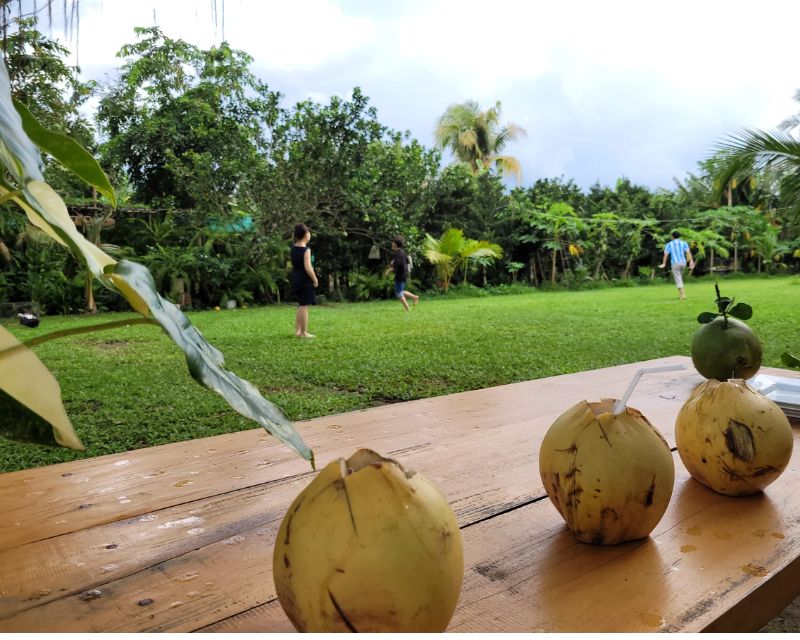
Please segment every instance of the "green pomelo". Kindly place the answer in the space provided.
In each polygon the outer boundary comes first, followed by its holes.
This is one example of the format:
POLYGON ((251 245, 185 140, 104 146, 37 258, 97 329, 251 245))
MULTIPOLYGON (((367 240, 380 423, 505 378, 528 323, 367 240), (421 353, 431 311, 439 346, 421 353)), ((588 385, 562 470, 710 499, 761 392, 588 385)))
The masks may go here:
POLYGON ((749 379, 759 370, 762 360, 762 346, 756 334, 744 323, 731 317, 727 317, 727 326, 723 317, 719 316, 709 323, 700 327, 694 335, 691 347, 691 355, 693 363, 698 372, 706 378, 724 381, 733 378, 749 379))

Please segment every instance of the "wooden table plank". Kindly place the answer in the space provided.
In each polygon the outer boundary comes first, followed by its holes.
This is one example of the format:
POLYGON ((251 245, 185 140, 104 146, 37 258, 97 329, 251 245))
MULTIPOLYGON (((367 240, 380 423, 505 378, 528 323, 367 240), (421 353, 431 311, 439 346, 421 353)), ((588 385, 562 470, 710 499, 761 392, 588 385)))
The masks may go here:
MULTIPOLYGON (((260 430, 255 430, 0 476, 0 500, 18 493, 12 509, 0 516, 0 630, 234 630, 288 624, 272 599, 271 553, 276 527, 290 501, 310 479, 308 467, 285 452, 260 430), (38 534, 9 520, 10 514, 22 521, 42 522, 56 514, 71 514, 52 529, 38 534), (29 494, 55 496, 63 487, 65 471, 86 481, 72 483, 61 503, 36 503, 29 494), (78 508, 89 494, 100 508, 78 508), (215 574, 220 580, 199 581, 201 576, 215 574), (91 599, 92 588, 102 593, 91 599)), ((678 357, 383 407, 310 421, 299 426, 323 463, 365 445, 393 455, 438 483, 452 503, 468 539, 474 529, 514 514, 551 505, 535 501, 544 495, 538 475, 538 447, 542 435, 558 414, 585 396, 591 399, 621 394, 636 369, 656 363, 689 361, 678 357), (617 393, 605 393, 610 385, 617 393)), ((700 377, 689 371, 643 378, 632 400, 671 440, 675 414, 700 377)))
MULTIPOLYGON (((357 447, 370 447, 382 453, 395 455, 410 467, 426 474, 434 482, 441 483, 454 472, 442 464, 440 452, 459 444, 465 438, 478 437, 490 451, 473 446, 476 455, 461 464, 482 465, 484 482, 479 505, 499 504, 496 513, 542 493, 528 479, 537 476, 538 439, 557 416, 579 400, 621 395, 637 368, 654 364, 692 363, 687 357, 676 356, 657 360, 443 396, 315 419, 297 424, 298 429, 317 455, 320 466, 337 457, 349 457, 357 447), (514 469, 509 463, 523 463, 526 467, 514 469)), ((261 429, 256 429, 0 475, 0 550, 147 513, 308 472, 308 465, 261 429)), ((630 404, 647 408, 646 415, 671 442, 675 415, 683 399, 701 379, 696 373, 680 372, 643 377, 630 404)), ((491 516, 482 505, 475 517, 491 516)), ((451 492, 453 500, 460 500, 458 492, 451 492)), ((465 480, 456 474, 456 479, 462 487, 465 480)))
MULTIPOLYGON (((448 630, 456 632, 544 632, 757 631, 796 597, 800 586, 800 502, 796 498, 800 489, 800 430, 795 429, 795 448, 791 466, 764 494, 742 498, 722 497, 691 479, 676 452, 676 487, 669 509, 649 539, 607 547, 579 543, 547 499, 464 528, 465 579, 458 607, 448 630), (778 574, 774 587, 763 590, 768 597, 760 596, 762 583, 771 584, 771 576, 778 574)), ((201 629, 207 632, 292 631, 291 625, 275 598, 254 608, 201 629)))
MULTIPOLYGON (((12 534, 40 539, 0 550, 0 618, 143 571, 189 549, 219 541, 234 531, 270 524, 279 518, 311 476, 307 466, 293 458, 270 466, 262 450, 275 444, 261 429, 195 441, 1 476, 7 493, 22 486, 46 487, 55 501, 44 506, 63 509, 53 526, 76 530, 46 537, 42 529, 17 528, 4 541, 19 542, 12 534), (138 505, 158 505, 182 494, 184 503, 139 513, 138 505), (254 497, 269 491, 269 509, 258 511, 254 497), (265 482, 236 489, 256 478, 265 482), (278 473, 293 465, 296 475, 278 473), (184 523, 178 526, 165 526, 171 522, 184 523)), ((538 437, 562 409, 536 411, 518 399, 532 387, 525 383, 471 393, 332 417, 338 436, 331 441, 340 448, 337 455, 349 455, 354 445, 341 445, 337 441, 367 431, 365 438, 389 438, 393 444, 407 444, 414 428, 415 445, 387 452, 398 457, 411 468, 424 471, 448 496, 462 526, 516 507, 544 495, 538 473, 538 437), (469 437, 449 437, 447 463, 441 464, 442 429, 449 431, 455 421, 469 437), (391 438, 385 433, 395 426, 404 428, 401 439, 391 438), (384 414, 385 422, 369 418, 373 411, 384 414)), ((4 514, 3 521, 14 514, 18 522, 30 522, 53 512, 41 509, 34 496, 22 494, 30 501, 4 514)), ((575 375, 534 382, 538 396, 571 393, 575 375)), ((659 399, 668 410, 676 401, 659 399)))

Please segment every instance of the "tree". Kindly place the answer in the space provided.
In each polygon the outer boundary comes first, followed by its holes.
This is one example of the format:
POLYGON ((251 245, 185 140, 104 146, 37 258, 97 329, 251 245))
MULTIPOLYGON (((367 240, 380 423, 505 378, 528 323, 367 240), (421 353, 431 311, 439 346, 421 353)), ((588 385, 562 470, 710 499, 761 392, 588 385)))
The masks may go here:
POLYGON ((768 226, 759 234, 753 237, 751 243, 753 253, 757 256, 758 262, 757 270, 760 274, 763 266, 769 274, 775 269, 776 265, 780 265, 783 254, 789 250, 789 247, 779 241, 779 230, 772 226, 768 226))
POLYGON ((305 221, 315 234, 314 251, 330 294, 343 287, 340 279, 362 265, 373 247, 387 247, 389 238, 397 234, 404 235, 411 250, 421 237, 422 218, 431 208, 431 185, 435 184, 440 155, 437 151, 425 148, 407 134, 392 131, 379 122, 376 109, 369 104, 369 100, 357 86, 347 100, 335 95, 327 105, 305 100, 283 113, 273 131, 271 150, 255 192, 255 201, 261 211, 260 223, 271 232, 284 234, 298 221, 305 221))
POLYGON ((767 131, 745 129, 730 135, 716 146, 722 154, 725 161, 725 171, 720 177, 724 181, 730 176, 734 176, 748 170, 757 171, 775 170, 778 174, 780 181, 780 194, 783 204, 797 209, 800 205, 800 140, 794 137, 791 132, 785 130, 767 131))
POLYGON ((479 104, 474 101, 467 101, 463 103, 451 105, 439 119, 434 133, 437 144, 442 149, 449 147, 459 161, 468 165, 473 174, 478 174, 495 166, 499 173, 510 172, 521 180, 521 168, 517 159, 500 153, 509 142, 526 135, 525 130, 512 123, 500 126, 501 104, 498 100, 494 106, 482 112, 479 104))
POLYGON ((545 211, 534 212, 531 222, 533 226, 543 231, 547 239, 544 243, 545 247, 551 251, 551 284, 555 286, 557 270, 557 255, 561 255, 563 269, 566 270, 566 260, 564 256, 563 247, 565 242, 571 247, 577 246, 572 241, 576 240, 584 227, 584 222, 576 213, 572 206, 563 202, 555 202, 545 211))
POLYGON ((127 58, 118 79, 106 88, 96 116, 109 139, 103 148, 103 160, 115 171, 127 173, 136 192, 136 199, 147 204, 194 211, 198 224, 205 224, 209 216, 227 218, 249 204, 258 169, 264 162, 270 129, 278 120, 280 95, 271 91, 248 70, 253 59, 244 52, 233 50, 225 43, 204 51, 183 41, 168 38, 156 27, 134 29, 140 42, 123 46, 118 55, 127 58))
POLYGON ((658 220, 651 217, 643 218, 625 218, 620 221, 620 230, 626 256, 626 262, 622 277, 626 279, 631 277, 633 263, 639 256, 642 252, 643 243, 646 237, 655 237, 658 227, 658 220))
MULTIPOLYGON (((37 18, 16 19, 16 31, 7 36, 5 43, 5 56, 8 67, 11 96, 25 105, 32 115, 44 128, 73 138, 86 148, 92 150, 96 147, 93 128, 79 110, 96 90, 96 82, 83 83, 79 78, 80 68, 66 65, 64 59, 70 52, 58 43, 47 38, 36 29, 37 18)), ((49 184, 67 197, 74 198, 96 197, 95 191, 49 155, 44 155, 44 175, 49 184)), ((83 233, 95 246, 101 246, 100 233, 113 214, 113 209, 98 207, 99 215, 82 215, 78 220, 83 233)), ((93 275, 84 269, 86 311, 96 312, 93 288, 93 275)))
POLYGON ((498 245, 484 240, 476 240, 465 237, 462 229, 450 228, 445 231, 438 240, 427 233, 424 242, 424 254, 427 260, 435 266, 444 291, 448 290, 454 273, 460 269, 463 274, 463 283, 467 282, 467 275, 471 264, 485 264, 485 261, 499 259, 503 254, 502 248, 498 245))
POLYGON ((588 238, 594 252, 595 266, 593 278, 597 279, 602 275, 603 279, 608 279, 603 266, 604 261, 609 252, 611 239, 620 235, 619 225, 620 221, 619 216, 610 212, 602 212, 594 214, 587 222, 588 228, 588 238))

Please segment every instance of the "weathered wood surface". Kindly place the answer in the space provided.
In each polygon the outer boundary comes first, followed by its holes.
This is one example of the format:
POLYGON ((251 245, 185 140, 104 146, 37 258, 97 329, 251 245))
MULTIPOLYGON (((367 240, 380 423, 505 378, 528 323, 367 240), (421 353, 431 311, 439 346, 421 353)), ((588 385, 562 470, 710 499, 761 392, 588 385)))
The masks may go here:
MULTIPOLYGON (((673 445, 674 418, 685 397, 701 380, 686 357, 675 357, 353 412, 297 424, 322 465, 363 445, 393 456, 432 479, 451 501, 463 529, 467 567, 464 590, 451 630, 618 630, 699 629, 716 624, 739 629, 749 618, 742 609, 754 603, 773 608, 796 594, 799 535, 791 522, 800 522, 800 464, 797 460, 761 498, 734 499, 716 495, 687 478, 675 453, 678 480, 669 511, 649 541, 606 548, 578 544, 545 497, 538 474, 538 447, 544 432, 558 415, 581 399, 621 396, 638 367, 672 363, 688 363, 688 371, 644 376, 629 404, 640 409, 673 445), (711 591, 724 595, 707 602, 711 591)), ((291 629, 275 598, 271 569, 272 544, 285 508, 312 477, 309 467, 258 429, 0 476, 0 631, 242 631, 291 629)))

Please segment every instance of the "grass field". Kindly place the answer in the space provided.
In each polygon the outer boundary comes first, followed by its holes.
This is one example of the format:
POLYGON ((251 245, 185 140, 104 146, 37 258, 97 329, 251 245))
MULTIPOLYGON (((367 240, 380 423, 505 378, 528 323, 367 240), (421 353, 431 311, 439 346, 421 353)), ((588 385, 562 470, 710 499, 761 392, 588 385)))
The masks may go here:
MULTIPOLYGON (((312 307, 309 328, 318 337, 310 341, 293 337, 294 306, 284 305, 233 311, 190 313, 191 321, 225 354, 227 367, 252 383, 296 420, 397 402, 676 354, 688 355, 699 312, 714 310, 713 282, 703 280, 687 283, 687 301, 679 302, 675 288, 667 285, 582 291, 532 292, 517 295, 454 299, 443 297, 423 299, 418 308, 405 315, 396 300, 312 307)), ((154 326, 137 326, 47 342, 34 350, 61 383, 65 407, 88 451, 80 452, 0 441, 0 471, 8 471, 256 427, 255 423, 238 416, 218 395, 200 387, 189 377, 181 351, 154 326)), ((800 277, 778 277, 723 280, 722 293, 752 305, 755 313, 749 323, 763 341, 765 366, 780 366, 781 351, 800 351, 800 277)), ((104 314, 99 317, 45 317, 37 330, 10 324, 15 335, 25 339, 60 329, 130 317, 134 314, 104 314)), ((623 388, 608 388, 609 396, 622 394, 623 388)))

